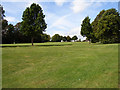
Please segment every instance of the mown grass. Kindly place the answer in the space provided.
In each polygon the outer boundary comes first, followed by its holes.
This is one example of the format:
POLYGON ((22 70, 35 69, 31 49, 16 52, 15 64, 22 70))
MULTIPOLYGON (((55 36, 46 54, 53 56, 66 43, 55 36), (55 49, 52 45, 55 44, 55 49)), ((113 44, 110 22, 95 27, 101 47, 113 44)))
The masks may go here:
POLYGON ((37 46, 31 46, 31 44, 14 44, 4 45, 2 46, 7 46, 2 48, 2 75, 3 83, 2 81, 3 88, 117 88, 118 86, 118 45, 116 44, 92 44, 76 42, 71 43, 73 42, 66 43, 68 42, 65 42, 61 43, 46 43, 34 44, 37 46), (10 46, 17 46, 15 47, 8 47, 10 46))

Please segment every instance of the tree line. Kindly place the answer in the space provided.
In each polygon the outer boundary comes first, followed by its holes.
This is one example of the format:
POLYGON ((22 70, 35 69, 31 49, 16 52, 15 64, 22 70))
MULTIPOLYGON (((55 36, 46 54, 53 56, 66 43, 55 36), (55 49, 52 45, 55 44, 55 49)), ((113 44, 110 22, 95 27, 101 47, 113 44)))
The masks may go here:
POLYGON ((52 36, 52 40, 50 41, 55 42, 61 42, 61 40, 65 42, 71 42, 71 40, 75 40, 74 41, 78 39, 78 37, 76 35, 72 37, 68 36, 70 35, 66 36, 61 36, 58 34, 54 34, 56 35, 52 36))
MULTIPOLYGON (((70 42, 71 40, 75 40, 74 41, 78 39, 77 36, 69 37, 71 36, 62 36, 58 34, 53 35, 55 36, 49 37, 51 36, 44 33, 46 31, 47 25, 44 18, 45 18, 45 16, 41 7, 37 4, 33 3, 30 7, 27 7, 23 13, 22 18, 22 22, 17 23, 14 27, 12 24, 9 24, 8 26, 8 21, 3 18, 4 16, 5 18, 4 12, 5 14, 5 10, 1 9, 2 11, 1 15, 0 15, 2 18, 1 17, 2 25, 2 43, 29 43, 31 42, 33 46, 33 42, 37 43, 44 42, 50 42, 48 41, 57 42, 61 42, 61 40, 65 42, 65 41, 70 42)), ((100 11, 100 12, 96 17, 92 23, 90 23, 90 19, 89 16, 85 17, 86 18, 82 21, 80 34, 84 37, 87 37, 86 41, 87 40, 88 40, 93 43, 99 42, 104 43, 118 43, 120 42, 119 38, 120 28, 120 19, 119 12, 116 11, 118 10, 111 8, 113 9, 104 10, 100 11)))
POLYGON ((90 19, 89 16, 85 17, 85 18, 82 23, 81 26, 81 32, 80 32, 83 37, 87 37, 87 40, 91 41, 93 43, 99 42, 102 43, 120 43, 120 37, 119 39, 120 35, 120 17, 119 13, 116 9, 112 8, 113 9, 103 10, 96 16, 96 17, 92 23, 90 23, 90 19))
MULTIPOLYGON (((14 43, 31 43, 31 37, 24 35, 20 30, 21 23, 18 23, 14 26, 11 24, 8 25, 8 21, 6 20, 2 20, 2 25, 3 23, 2 27, 3 25, 2 30, 2 42, 6 44, 9 43, 7 44, 14 43)), ((57 34, 56 34, 51 37, 49 36, 51 35, 44 34, 40 34, 38 35, 34 38, 34 42, 36 43, 47 42, 53 41, 51 42, 61 42, 62 39, 64 42, 70 42, 71 40, 75 40, 74 41, 78 39, 76 35, 72 37, 68 36, 64 36, 57 34)))
MULTIPOLYGON (((6 20, 2 20, 2 25, 3 23, 2 27, 3 25, 2 30, 2 43, 4 44, 19 43, 31 43, 31 37, 26 35, 22 33, 20 29, 21 23, 20 22, 18 23, 14 26, 11 24, 8 25, 8 21, 6 20)), ((34 37, 34 42, 36 43, 47 42, 51 42, 49 41, 54 42, 59 42, 63 41, 66 42, 70 42, 71 40, 75 40, 74 41, 78 39, 78 37, 76 35, 72 37, 71 38, 68 34, 68 36, 64 36, 57 34, 56 34, 51 37, 49 37, 51 36, 46 34, 42 33, 44 34, 39 34, 34 37)))
MULTIPOLYGON (((2 43, 5 44, 20 43, 31 43, 31 37, 25 34, 20 30, 21 24, 22 23, 18 23, 14 26, 11 24, 8 25, 8 21, 6 20, 2 20, 2 25, 3 23, 2 28, 2 43)), ((46 42, 50 41, 50 35, 44 34, 39 34, 34 37, 34 41, 35 43, 46 42)))
MULTIPOLYGON (((50 37, 50 35, 48 35, 44 33, 43 33, 47 27, 47 25, 44 19, 45 18, 45 14, 44 16, 43 11, 41 7, 37 4, 33 3, 30 7, 27 7, 23 13, 22 19, 23 21, 16 24, 15 26, 11 24, 8 25, 8 21, 2 18, 2 42, 3 44, 20 43, 31 43, 31 41, 33 46, 33 42, 37 43, 46 42, 51 42, 49 41, 56 42, 61 42, 61 40, 70 42, 71 40, 75 40, 74 41, 78 39, 77 36, 73 36, 72 38, 69 36, 62 36, 58 34, 53 35, 55 36, 50 37)), ((5 17, 4 13, 5 13, 4 9, 2 14, 4 18, 5 17)))

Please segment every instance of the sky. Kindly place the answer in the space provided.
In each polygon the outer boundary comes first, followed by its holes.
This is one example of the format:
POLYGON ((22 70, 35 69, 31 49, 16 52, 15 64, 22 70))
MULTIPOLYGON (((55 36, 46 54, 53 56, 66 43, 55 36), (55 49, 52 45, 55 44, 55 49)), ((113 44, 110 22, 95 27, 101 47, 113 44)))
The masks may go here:
POLYGON ((98 1, 92 0, 2 0, 0 3, 1 3, 5 11, 5 19, 7 19, 9 23, 14 25, 22 21, 22 17, 23 11, 33 3, 37 3, 38 4, 42 7, 44 15, 45 15, 45 20, 47 24, 47 28, 45 33, 51 35, 49 36, 53 36, 55 34, 59 34, 63 36, 67 36, 67 35, 71 36, 71 37, 75 35, 78 36, 79 39, 84 40, 85 38, 86 37, 82 37, 80 33, 81 29, 81 24, 83 20, 86 16, 89 16, 92 22, 100 11, 104 9, 107 10, 107 9, 116 8, 114 9, 118 10, 118 0, 96 0, 98 1))

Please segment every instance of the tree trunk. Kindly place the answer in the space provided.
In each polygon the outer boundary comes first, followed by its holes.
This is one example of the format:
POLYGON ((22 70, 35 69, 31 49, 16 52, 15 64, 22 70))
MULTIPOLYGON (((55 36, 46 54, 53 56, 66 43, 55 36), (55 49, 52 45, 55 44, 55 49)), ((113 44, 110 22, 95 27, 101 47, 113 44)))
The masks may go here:
POLYGON ((33 36, 31 39, 32 45, 33 47, 33 36))
POLYGON ((89 41, 89 44, 91 44, 91 38, 89 41))

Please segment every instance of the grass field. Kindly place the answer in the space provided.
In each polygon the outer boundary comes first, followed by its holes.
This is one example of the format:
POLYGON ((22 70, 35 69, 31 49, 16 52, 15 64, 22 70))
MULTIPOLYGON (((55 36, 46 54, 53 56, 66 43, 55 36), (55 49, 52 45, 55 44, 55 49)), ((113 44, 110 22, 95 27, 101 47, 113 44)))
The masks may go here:
POLYGON ((116 44, 92 44, 76 42, 65 42, 61 43, 45 43, 35 44, 35 46, 31 46, 31 44, 4 44, 2 50, 2 80, 3 78, 2 87, 5 88, 117 88, 118 86, 118 45, 116 44))

